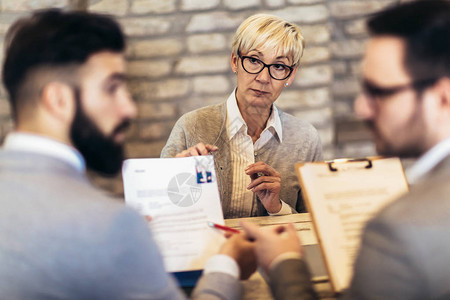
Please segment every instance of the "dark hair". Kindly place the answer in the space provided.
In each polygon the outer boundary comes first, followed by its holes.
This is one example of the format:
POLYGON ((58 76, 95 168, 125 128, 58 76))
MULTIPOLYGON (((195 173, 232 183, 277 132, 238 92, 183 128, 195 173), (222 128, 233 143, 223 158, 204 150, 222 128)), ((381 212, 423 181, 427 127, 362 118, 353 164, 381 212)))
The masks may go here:
POLYGON ((29 73, 39 67, 60 67, 83 64, 91 55, 104 50, 115 52, 123 52, 125 45, 124 36, 120 27, 112 18, 103 15, 81 12, 72 12, 55 9, 36 11, 33 15, 19 20, 11 26, 6 37, 5 59, 3 67, 3 82, 8 92, 14 114, 16 114, 17 96, 29 73))
POLYGON ((437 80, 443 77, 450 77, 450 2, 447 0, 420 0, 396 5, 378 13, 371 17, 368 22, 368 29, 372 36, 387 35, 395 36, 404 40, 406 44, 406 51, 404 65, 406 69, 414 80, 428 79, 433 78, 437 80))

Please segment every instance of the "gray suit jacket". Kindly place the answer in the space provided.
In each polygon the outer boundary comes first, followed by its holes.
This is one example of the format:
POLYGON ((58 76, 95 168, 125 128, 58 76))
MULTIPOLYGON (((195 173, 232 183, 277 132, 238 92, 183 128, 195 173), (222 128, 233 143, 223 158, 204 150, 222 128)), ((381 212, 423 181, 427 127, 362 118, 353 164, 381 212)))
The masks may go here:
MULTIPOLYGON (((422 182, 414 186, 408 194, 395 201, 383 209, 375 218, 368 223, 365 229, 361 246, 354 268, 354 275, 349 290, 341 296, 345 299, 450 299, 450 269, 449 265, 450 257, 450 155, 432 170, 422 182)), ((313 299, 317 297, 312 289, 306 265, 300 260, 291 260, 279 265, 270 276, 272 291, 276 299, 313 299)))
MULTIPOLYGON (((225 218, 251 217, 232 210, 231 195, 233 179, 229 140, 226 128, 227 107, 225 102, 220 104, 204 107, 188 113, 182 116, 175 125, 166 144, 161 153, 161 157, 173 157, 178 153, 200 142, 215 145, 220 149, 213 153, 223 211, 225 218)), ((255 155, 255 161, 263 161, 279 172, 282 178, 280 196, 283 201, 291 206, 293 213, 306 211, 301 195, 300 187, 295 171, 294 164, 298 162, 318 161, 322 159, 322 147, 318 133, 313 126, 278 109, 283 131, 283 141, 281 142, 273 136, 255 155)), ((268 215, 260 201, 254 196, 251 216, 268 215)))
MULTIPOLYGON (((111 199, 98 190, 92 187, 85 177, 65 162, 48 156, 14 151, 0 151, 0 299, 49 299, 53 298, 76 299, 184 299, 184 295, 179 291, 172 277, 167 274, 162 263, 162 258, 144 220, 134 211, 125 207, 122 202, 111 199)), ((241 291, 240 283, 230 276, 220 273, 214 273, 203 277, 194 293, 194 298, 203 299, 231 299, 238 298, 241 291)))
POLYGON ((450 218, 450 156, 449 156, 430 172, 424 180, 412 187, 410 192, 384 209, 375 219, 368 223, 363 236, 362 246, 355 264, 353 280, 348 295, 350 299, 450 299, 450 293, 450 218))

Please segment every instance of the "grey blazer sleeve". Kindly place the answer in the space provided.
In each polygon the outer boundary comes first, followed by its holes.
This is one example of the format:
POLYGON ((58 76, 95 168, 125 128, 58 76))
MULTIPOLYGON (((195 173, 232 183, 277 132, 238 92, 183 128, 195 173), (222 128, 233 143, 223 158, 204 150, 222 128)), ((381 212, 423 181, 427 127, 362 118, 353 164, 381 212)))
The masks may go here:
POLYGON ((241 299, 243 290, 241 283, 238 280, 227 274, 215 272, 202 276, 196 286, 192 294, 192 299, 199 300, 230 300, 241 299))
POLYGON ((346 299, 425 299, 430 297, 426 294, 427 289, 423 280, 416 262, 409 250, 411 246, 404 238, 404 234, 400 233, 401 229, 381 219, 376 219, 369 223, 364 233, 361 248, 354 267, 354 275, 348 293, 343 297, 346 299))
POLYGON ((284 300, 301 299, 306 300, 319 299, 313 287, 311 280, 311 276, 307 265, 305 261, 300 259, 288 259, 281 262, 270 272, 269 277, 270 282, 269 282, 272 293, 275 299, 280 300, 284 300))

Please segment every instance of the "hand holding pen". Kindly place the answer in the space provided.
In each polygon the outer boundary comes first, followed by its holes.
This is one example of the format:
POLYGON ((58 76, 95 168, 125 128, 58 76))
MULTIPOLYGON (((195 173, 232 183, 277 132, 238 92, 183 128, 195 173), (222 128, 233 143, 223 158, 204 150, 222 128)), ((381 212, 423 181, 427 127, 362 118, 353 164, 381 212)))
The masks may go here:
POLYGON ((223 225, 217 224, 212 222, 208 222, 209 227, 221 230, 225 232, 226 241, 223 245, 219 253, 229 256, 235 260, 239 267, 241 273, 240 278, 241 280, 245 280, 249 278, 255 271, 257 266, 256 262, 256 258, 254 248, 254 243, 250 241, 245 233, 233 228, 223 225))

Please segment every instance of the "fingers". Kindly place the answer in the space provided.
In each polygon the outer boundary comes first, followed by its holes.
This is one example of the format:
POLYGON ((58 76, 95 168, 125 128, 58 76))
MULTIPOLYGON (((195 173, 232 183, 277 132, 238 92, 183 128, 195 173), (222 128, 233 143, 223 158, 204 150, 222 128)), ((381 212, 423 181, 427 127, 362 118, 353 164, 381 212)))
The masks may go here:
POLYGON ((238 222, 243 229, 248 238, 253 240, 257 240, 261 233, 261 228, 256 225, 249 222, 243 221, 238 222))
POLYGON ((212 152, 214 152, 218 150, 218 146, 207 144, 199 143, 177 154, 175 157, 184 157, 195 156, 208 155, 212 152))
POLYGON ((281 178, 272 176, 262 176, 255 179, 248 185, 247 189, 250 190, 252 189, 254 193, 255 192, 263 190, 271 190, 278 189, 281 185, 281 178))
POLYGON ((224 232, 224 236, 227 240, 228 239, 234 235, 235 233, 228 232, 224 232))
POLYGON ((265 163, 261 161, 260 161, 245 167, 245 173, 251 176, 257 173, 258 177, 263 176, 272 176, 281 178, 281 175, 273 168, 265 163))

